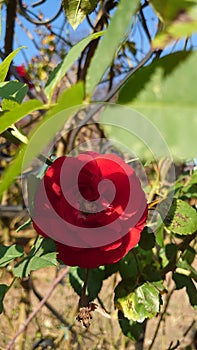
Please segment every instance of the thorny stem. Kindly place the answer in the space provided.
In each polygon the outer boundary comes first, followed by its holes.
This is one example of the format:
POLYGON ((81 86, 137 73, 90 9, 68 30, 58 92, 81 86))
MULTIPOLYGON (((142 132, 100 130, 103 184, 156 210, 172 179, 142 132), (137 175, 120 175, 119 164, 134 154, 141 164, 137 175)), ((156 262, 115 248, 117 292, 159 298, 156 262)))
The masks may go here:
POLYGON ((14 345, 16 340, 19 336, 20 334, 24 332, 27 327, 32 320, 40 310, 47 300, 51 295, 56 287, 59 283, 65 276, 68 273, 69 267, 66 267, 63 272, 63 273, 56 277, 53 282, 50 289, 49 290, 45 296, 34 310, 29 316, 26 320, 22 327, 18 330, 6 348, 6 350, 11 350, 12 346, 14 345))

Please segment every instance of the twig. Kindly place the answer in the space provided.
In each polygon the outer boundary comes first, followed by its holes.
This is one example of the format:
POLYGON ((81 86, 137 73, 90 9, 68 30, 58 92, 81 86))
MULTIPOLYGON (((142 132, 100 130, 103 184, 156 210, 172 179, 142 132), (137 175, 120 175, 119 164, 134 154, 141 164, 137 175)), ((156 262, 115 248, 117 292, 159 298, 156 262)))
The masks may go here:
MULTIPOLYGON (((46 301, 45 304, 45 305, 58 320, 64 325, 65 325, 70 331, 72 326, 58 313, 56 309, 54 309, 52 305, 46 301)), ((32 281, 30 281, 30 286, 35 295, 39 300, 40 301, 44 300, 43 299, 42 295, 38 292, 34 285, 32 281)))
POLYGON ((173 345, 173 341, 171 341, 169 346, 167 350, 173 350, 177 349, 179 345, 183 342, 185 338, 190 331, 192 329, 196 322, 195 319, 194 319, 184 333, 180 340, 177 340, 177 341, 175 345, 173 345))
POLYGON ((62 274, 61 274, 55 278, 51 286, 51 287, 45 296, 34 310, 29 316, 26 320, 23 326, 19 329, 10 342, 6 348, 6 350, 11 350, 11 349, 19 335, 23 332, 24 332, 28 325, 35 316, 40 310, 47 300, 51 295, 54 290, 59 283, 65 276, 68 273, 69 267, 66 267, 62 274))
POLYGON ((147 36, 149 43, 151 43, 152 39, 147 25, 145 17, 143 11, 142 6, 139 11, 140 15, 143 28, 147 36))
POLYGON ((100 103, 97 104, 98 101, 92 101, 92 103, 96 102, 96 106, 92 109, 82 121, 78 123, 78 126, 74 129, 70 138, 69 145, 69 149, 73 149, 74 139, 75 141, 76 136, 82 127, 88 123, 91 119, 105 104, 105 102, 109 102, 120 89, 134 73, 146 63, 147 63, 149 59, 150 59, 154 52, 151 48, 143 59, 139 62, 139 64, 129 71, 127 75, 107 94, 105 100, 100 103))
MULTIPOLYGON (((12 52, 13 48, 14 29, 15 25, 16 9, 17 5, 17 1, 15 0, 8 0, 7 4, 6 23, 6 30, 4 43, 5 55, 6 57, 12 52)), ((7 80, 9 80, 10 71, 9 73, 9 70, 6 79, 7 80)))
POLYGON ((180 344, 180 342, 178 339, 176 343, 173 347, 173 341, 171 341, 171 342, 168 349, 166 350, 173 350, 177 349, 180 344))
POLYGON ((175 288, 173 288, 168 295, 164 308, 161 314, 160 315, 159 320, 157 326, 155 330, 154 337, 153 335, 152 341, 148 349, 149 350, 151 350, 153 346, 157 336, 161 323, 161 320, 162 322, 164 316, 166 313, 170 300, 172 295, 175 290, 175 288))
MULTIPOLYGON (((177 252, 171 259, 167 265, 160 271, 162 278, 164 278, 167 273, 167 272, 172 271, 176 268, 176 263, 180 256, 178 258, 177 256, 177 252)), ((178 246, 178 251, 182 253, 184 252, 189 245, 192 240, 197 236, 197 231, 192 234, 187 236, 186 237, 178 246)))

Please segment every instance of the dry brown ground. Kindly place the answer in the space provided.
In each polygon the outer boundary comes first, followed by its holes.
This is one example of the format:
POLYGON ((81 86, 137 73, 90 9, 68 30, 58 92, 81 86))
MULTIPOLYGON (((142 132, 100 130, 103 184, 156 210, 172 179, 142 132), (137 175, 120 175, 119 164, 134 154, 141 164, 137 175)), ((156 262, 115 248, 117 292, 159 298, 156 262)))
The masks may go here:
MULTIPOLYGON (((80 350, 97 350, 101 349, 108 350, 114 350, 135 349, 134 344, 122 335, 117 318, 117 313, 113 309, 113 299, 112 286, 114 282, 113 277, 110 277, 104 284, 100 294, 101 299, 108 310, 112 310, 111 319, 107 319, 100 314, 95 312, 93 318, 90 328, 86 330, 75 320, 78 301, 78 297, 70 286, 67 277, 64 281, 64 285, 59 284, 48 301, 64 318, 72 328, 73 334, 66 327, 44 306, 29 325, 24 339, 24 350, 30 350, 34 342, 40 338, 49 337, 53 339, 56 345, 59 350, 75 349, 80 350)), ((175 346, 177 340, 181 340, 181 345, 176 349, 183 350, 195 349, 192 340, 195 330, 195 312, 190 305, 186 294, 184 290, 174 292, 171 298, 165 319, 161 322, 161 326, 159 332, 152 350, 168 350, 171 340, 175 346), (184 334, 193 321, 193 326, 184 338, 184 334)), ((7 295, 4 302, 6 313, 6 317, 2 314, 0 317, 0 327, 1 331, 0 344, 0 349, 5 350, 8 343, 16 331, 19 325, 23 323, 26 316, 24 312, 24 304, 21 300, 22 289, 17 280, 7 295)), ((56 270, 53 266, 33 272, 32 277, 37 290, 44 296, 50 287, 51 283, 55 276, 56 270)), ((144 350, 148 350, 159 320, 159 315, 148 322, 146 333, 144 350)), ((28 295, 29 299, 29 313, 37 306, 39 301, 31 290, 28 295)), ((1 276, 1 281, 9 283, 9 273, 6 270, 1 276)), ((22 350, 20 337, 15 345, 15 350, 22 350)), ((172 282, 167 289, 171 290, 172 282)), ((164 298, 164 305, 165 301, 166 295, 164 298)))

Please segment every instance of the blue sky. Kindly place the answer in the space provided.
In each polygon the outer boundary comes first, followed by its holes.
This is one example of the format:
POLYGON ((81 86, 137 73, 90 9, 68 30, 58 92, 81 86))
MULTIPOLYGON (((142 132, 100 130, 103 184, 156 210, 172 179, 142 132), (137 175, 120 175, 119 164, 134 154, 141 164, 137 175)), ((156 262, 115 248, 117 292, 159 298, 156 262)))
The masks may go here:
MULTIPOLYGON (((26 46, 26 49, 23 51, 28 60, 30 60, 32 56, 36 55, 38 52, 35 47, 32 41, 25 32, 20 25, 16 19, 15 28, 14 45, 13 49, 22 46, 26 46)), ((64 28, 62 35, 66 38, 67 33, 68 29, 74 41, 79 41, 83 37, 88 36, 88 26, 85 20, 83 24, 78 27, 77 31, 72 30, 71 26, 67 23, 64 28)), ((47 6, 38 7, 34 12, 38 14, 38 9, 42 9, 44 14, 45 14, 45 18, 52 18, 56 12, 58 12, 60 1, 56 1, 57 8, 55 12, 54 5, 54 0, 47 0, 46 2, 47 6), (53 6, 48 6, 53 4, 53 6)), ((39 41, 37 33, 36 34, 35 29, 41 29, 45 26, 36 26, 27 20, 24 16, 18 15, 18 18, 27 29, 34 37, 37 42, 39 46, 39 41)), ((1 24, 2 22, 2 28, 0 40, 0 47, 3 52, 4 45, 5 31, 6 23, 6 11, 5 6, 3 6, 2 13, 1 24)), ((56 20, 52 22, 52 29, 58 33, 65 19, 64 11, 56 20)), ((24 62, 24 56, 22 52, 19 52, 15 58, 14 63, 18 65, 24 62)), ((26 4, 30 4, 34 1, 26 1, 26 4)))
MULTIPOLYGON (((30 61, 31 58, 38 53, 32 41, 25 32, 16 20, 15 28, 14 49, 20 46, 26 46, 26 49, 18 53, 14 61, 14 65, 19 65, 25 62, 25 58, 26 56, 26 61, 30 61)), ((74 31, 67 21, 61 36, 67 37, 68 31, 72 38, 72 42, 76 42, 86 36, 90 33, 90 28, 85 19, 82 24, 74 31)), ((45 15, 45 18, 49 18, 53 17, 56 12, 57 14, 61 1, 62 0, 46 0, 46 3, 35 8, 29 7, 30 10, 37 14, 41 9, 45 15)), ((144 11, 145 16, 149 19, 148 24, 152 34, 154 35, 157 27, 157 21, 153 11, 149 6, 144 11)), ((39 26, 37 27, 24 18, 23 16, 19 15, 18 18, 27 29, 34 37, 35 41, 39 44, 39 40, 38 36, 35 31, 36 28, 39 29, 44 26, 39 26)), ((3 6, 1 24, 2 22, 2 31, 0 39, 0 47, 3 51, 4 43, 5 29, 6 15, 5 6, 3 6)), ((141 34, 138 27, 136 27, 134 39, 137 44, 138 54, 139 61, 144 55, 140 50, 142 44, 141 41, 141 34)), ((58 33, 61 27, 65 20, 65 15, 63 12, 52 24, 52 29, 58 33)), ((143 46, 146 52, 148 49, 148 42, 145 36, 143 38, 143 46)), ((183 49, 184 41, 180 42, 176 47, 176 50, 180 49, 179 50, 183 49)), ((26 0, 25 3, 29 6, 35 2, 31 0, 26 0)), ((197 34, 193 36, 193 43, 197 45, 197 34)), ((165 50, 164 54, 168 53, 172 51, 172 46, 171 46, 165 50)), ((94 20, 91 14, 92 20, 94 20)))

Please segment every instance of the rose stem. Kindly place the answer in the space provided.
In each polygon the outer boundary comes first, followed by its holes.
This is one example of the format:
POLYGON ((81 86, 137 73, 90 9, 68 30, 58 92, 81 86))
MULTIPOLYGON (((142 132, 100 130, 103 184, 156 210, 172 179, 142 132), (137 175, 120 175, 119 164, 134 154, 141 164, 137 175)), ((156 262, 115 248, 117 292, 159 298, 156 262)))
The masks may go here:
POLYGON ((82 307, 88 306, 89 303, 88 296, 86 296, 86 291, 88 280, 89 274, 89 270, 87 267, 86 272, 85 278, 82 290, 82 294, 79 301, 79 306, 82 307))

